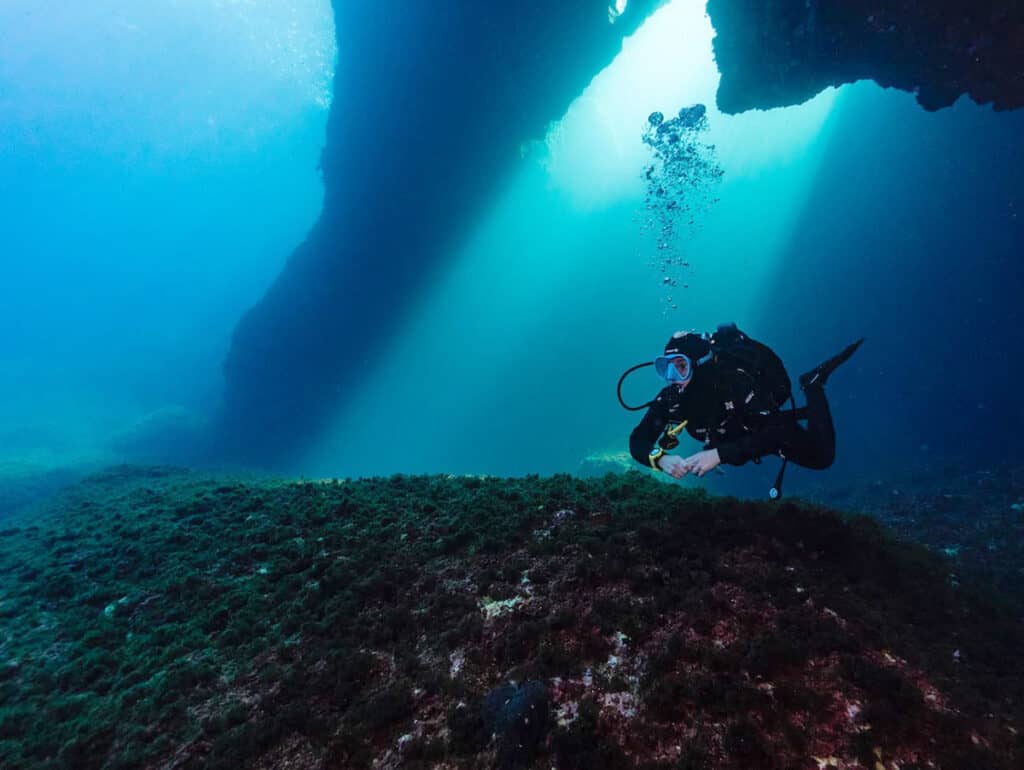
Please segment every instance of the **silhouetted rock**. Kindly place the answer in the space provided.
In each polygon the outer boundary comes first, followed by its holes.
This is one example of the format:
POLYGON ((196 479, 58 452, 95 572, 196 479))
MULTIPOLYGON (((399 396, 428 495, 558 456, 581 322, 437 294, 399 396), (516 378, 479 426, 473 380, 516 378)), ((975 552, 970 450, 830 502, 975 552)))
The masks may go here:
POLYGON ((323 216, 260 302, 238 324, 225 365, 226 391, 220 433, 222 449, 238 457, 274 463, 315 437, 332 410, 387 347, 417 290, 442 267, 462 231, 485 206, 505 174, 519 158, 522 142, 543 137, 549 125, 620 50, 622 42, 662 0, 632 0, 612 25, 606 4, 589 0, 435 3, 382 0, 370 3, 334 2, 339 58, 322 162, 325 192, 323 216))
MULTIPOLYGON (((277 464, 313 440, 362 375, 385 351, 417 290, 441 268, 466 223, 472 222, 517 157, 522 142, 543 136, 547 126, 619 51, 622 37, 632 32, 662 0, 631 0, 612 25, 605 5, 593 0, 433 3, 386 0, 372 3, 335 2, 339 58, 322 162, 325 190, 323 215, 262 300, 239 321, 226 362, 224 410, 218 425, 219 451, 252 461, 277 464)), ((950 105, 964 92, 978 102, 1009 110, 1024 104, 1024 5, 996 0, 757 0, 709 0, 708 11, 716 30, 714 51, 722 77, 717 103, 727 113, 803 102, 827 87, 870 77, 883 86, 914 91, 927 110, 950 105)))
POLYGON ((979 104, 992 104, 997 111, 1024 106, 1024 3, 1001 0, 753 0, 709 0, 707 10, 716 31, 714 52, 722 77, 717 98, 719 107, 728 114, 802 103, 826 88, 869 78, 881 85, 914 92, 924 109, 935 110, 951 105, 964 93, 979 104))

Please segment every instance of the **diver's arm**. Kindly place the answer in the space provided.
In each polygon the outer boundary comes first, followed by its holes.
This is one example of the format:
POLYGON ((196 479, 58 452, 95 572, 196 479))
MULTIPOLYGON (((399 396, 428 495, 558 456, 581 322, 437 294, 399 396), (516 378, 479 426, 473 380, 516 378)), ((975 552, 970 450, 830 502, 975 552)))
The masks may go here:
MULTIPOLYGON (((658 394, 641 420, 630 434, 630 455, 645 468, 654 468, 652 462, 656 463, 659 458, 651 459, 651 452, 656 452, 655 445, 669 423, 669 409, 671 393, 666 394, 667 388, 658 394)), ((654 470, 659 470, 663 467, 657 466, 654 470)))
POLYGON ((631 432, 629 444, 632 457, 644 467, 651 468, 650 454, 667 423, 663 411, 654 404, 648 410, 640 422, 631 432))

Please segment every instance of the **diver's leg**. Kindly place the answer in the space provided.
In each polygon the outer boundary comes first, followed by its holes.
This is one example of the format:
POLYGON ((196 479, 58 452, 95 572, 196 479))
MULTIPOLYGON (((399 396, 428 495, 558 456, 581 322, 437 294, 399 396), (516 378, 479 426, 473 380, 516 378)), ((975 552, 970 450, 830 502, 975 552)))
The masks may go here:
POLYGON ((816 450, 817 458, 822 468, 828 467, 834 462, 836 444, 834 426, 824 388, 819 386, 810 386, 804 389, 808 408, 808 420, 807 431, 812 437, 816 450))
POLYGON ((835 436, 833 423, 824 389, 816 384, 805 388, 807 404, 807 420, 808 424, 806 429, 794 422, 788 427, 787 434, 782 444, 782 451, 786 458, 802 466, 817 470, 828 468, 833 463, 835 456, 835 436))

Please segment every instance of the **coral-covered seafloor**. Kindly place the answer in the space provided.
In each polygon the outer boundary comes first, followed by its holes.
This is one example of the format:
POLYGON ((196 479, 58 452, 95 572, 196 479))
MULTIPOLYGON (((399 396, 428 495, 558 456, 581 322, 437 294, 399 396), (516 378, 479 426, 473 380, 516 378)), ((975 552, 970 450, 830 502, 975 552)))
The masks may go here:
POLYGON ((968 469, 963 464, 923 463, 915 467, 908 467, 850 484, 823 484, 804 496, 852 512, 873 516, 901 539, 921 544, 948 558, 954 575, 959 572, 998 590, 1024 605, 1024 467, 1006 465, 968 469))
MULTIPOLYGON (((970 573, 940 553, 897 540, 872 520, 801 503, 764 504, 712 498, 631 472, 585 481, 565 475, 548 478, 406 477, 328 482, 233 479, 164 468, 119 468, 90 477, 39 510, 6 519, 0 532, 0 764, 5 768, 750 768, 989 769, 1024 767, 1024 630, 1020 602, 984 593, 970 573)), ((971 501, 965 494, 957 509, 968 523, 971 501)), ((1006 524, 1020 538, 1020 520, 1006 524)))

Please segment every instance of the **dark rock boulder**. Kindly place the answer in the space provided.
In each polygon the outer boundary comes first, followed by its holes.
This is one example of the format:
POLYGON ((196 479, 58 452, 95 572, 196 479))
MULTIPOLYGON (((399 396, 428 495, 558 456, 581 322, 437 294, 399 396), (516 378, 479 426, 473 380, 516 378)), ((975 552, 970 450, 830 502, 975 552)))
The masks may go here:
POLYGON ((522 686, 511 683, 495 688, 484 699, 482 713, 484 724, 495 735, 498 747, 497 758, 497 767, 502 768, 524 767, 532 760, 547 736, 550 718, 550 708, 548 690, 541 681, 527 681, 522 686))

